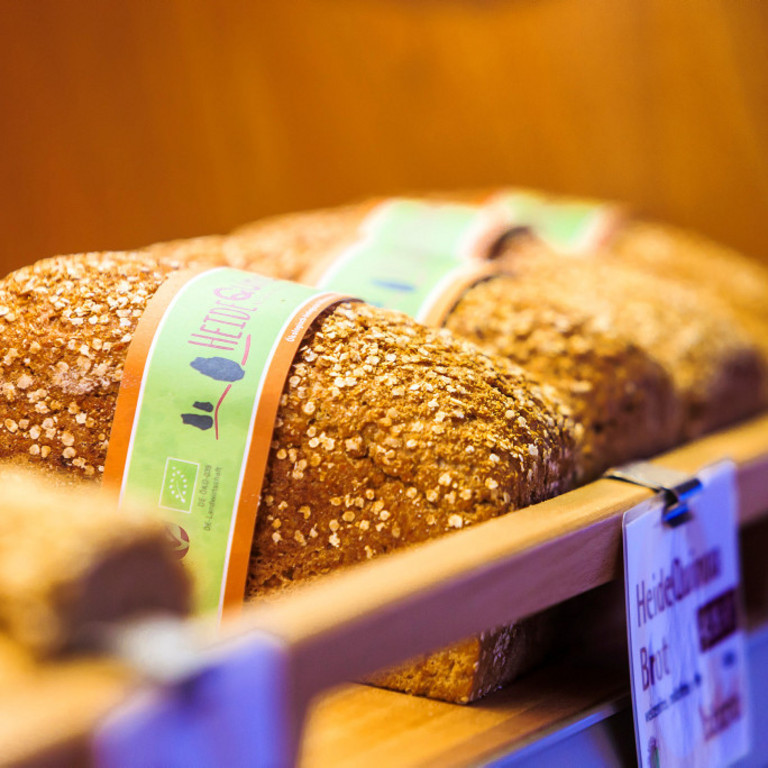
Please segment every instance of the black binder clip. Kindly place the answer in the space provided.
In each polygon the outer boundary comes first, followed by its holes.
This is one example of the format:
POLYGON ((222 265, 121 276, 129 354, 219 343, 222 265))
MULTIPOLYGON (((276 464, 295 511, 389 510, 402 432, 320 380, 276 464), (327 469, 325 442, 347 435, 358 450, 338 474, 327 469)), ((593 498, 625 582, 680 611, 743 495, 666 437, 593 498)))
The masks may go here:
POLYGON ((665 523, 671 526, 676 526, 689 520, 691 516, 688 501, 692 495, 701 489, 702 485, 698 478, 679 471, 666 468, 643 461, 630 463, 607 471, 602 477, 627 482, 656 491, 663 494, 665 502, 662 518, 665 523))

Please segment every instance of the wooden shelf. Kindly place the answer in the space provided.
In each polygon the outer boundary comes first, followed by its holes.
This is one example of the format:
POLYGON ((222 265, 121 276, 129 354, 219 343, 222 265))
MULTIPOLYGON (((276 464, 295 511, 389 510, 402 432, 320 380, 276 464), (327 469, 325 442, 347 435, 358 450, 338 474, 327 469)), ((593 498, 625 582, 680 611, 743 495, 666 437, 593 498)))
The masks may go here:
MULTIPOLYGON (((406 768, 460 768, 493 764, 526 768, 539 765, 583 764, 575 750, 581 744, 594 748, 597 737, 587 735, 590 728, 602 729, 608 735, 609 747, 601 757, 600 766, 634 766, 636 762, 627 670, 613 666, 588 664, 563 659, 525 676, 509 687, 467 707, 426 700, 361 685, 349 685, 323 696, 314 706, 306 726, 300 768, 355 768, 361 765, 406 768), (540 758, 546 750, 556 750, 563 759, 540 758)), ((768 743, 768 695, 764 686, 754 685, 752 692, 753 750, 748 766, 765 765, 768 743)), ((748 653, 752 662, 753 681, 764 680, 768 667, 768 625, 763 625, 748 641, 748 653)))
POLYGON ((347 686, 324 697, 313 710, 307 724, 301 760, 302 768, 355 768, 361 765, 379 766, 396 765, 402 768, 455 768, 482 763, 514 748, 518 749, 592 711, 612 712, 627 704, 626 677, 617 670, 607 671, 560 662, 531 673, 510 686, 471 706, 461 706, 418 698, 367 686, 347 686))

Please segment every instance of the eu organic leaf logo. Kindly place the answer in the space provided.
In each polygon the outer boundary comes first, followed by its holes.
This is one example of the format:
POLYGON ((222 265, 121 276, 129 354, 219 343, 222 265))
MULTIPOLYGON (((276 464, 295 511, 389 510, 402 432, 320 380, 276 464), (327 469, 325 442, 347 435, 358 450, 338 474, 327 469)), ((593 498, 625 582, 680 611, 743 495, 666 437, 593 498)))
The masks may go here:
POLYGON ((163 508, 184 512, 190 512, 199 465, 195 463, 169 457, 166 461, 165 470, 159 504, 163 508))
POLYGON ((171 471, 168 483, 168 490, 172 497, 182 504, 186 502, 189 486, 188 480, 179 469, 175 468, 171 471))

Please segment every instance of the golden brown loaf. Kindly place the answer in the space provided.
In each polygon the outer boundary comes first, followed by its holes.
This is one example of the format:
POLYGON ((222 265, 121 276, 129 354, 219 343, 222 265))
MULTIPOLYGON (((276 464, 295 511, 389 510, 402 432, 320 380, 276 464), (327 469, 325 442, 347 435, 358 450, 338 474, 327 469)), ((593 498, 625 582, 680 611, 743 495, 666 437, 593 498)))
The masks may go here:
MULTIPOLYGON (((698 293, 671 278, 664 278, 621 264, 595 259, 552 258, 532 260, 516 256, 516 287, 508 286, 514 298, 510 303, 544 306, 573 320, 580 318, 639 349, 668 375, 680 410, 677 433, 673 442, 688 440, 754 413, 766 406, 766 384, 768 380, 768 356, 762 355, 755 339, 727 306, 714 296, 698 293)), ((500 354, 516 340, 500 335, 501 345, 491 347, 500 354)), ((446 326, 459 332, 452 317, 446 326)), ((461 334, 477 342, 478 334, 461 334)))
POLYGON ((485 350, 517 362, 533 375, 554 385, 571 407, 583 462, 580 475, 582 481, 593 479, 609 466, 661 452, 679 440, 683 414, 669 371, 643 348, 631 342, 609 323, 601 323, 586 303, 581 307, 560 303, 551 295, 549 284, 509 277, 498 277, 479 284, 467 291, 448 317, 445 326, 461 337, 470 339, 485 350))
MULTIPOLYGON (((445 331, 428 330, 399 314, 350 303, 341 305, 314 323, 294 360, 281 401, 258 518, 248 590, 250 595, 263 595, 345 565, 470 525, 572 488, 578 463, 568 411, 551 389, 535 386, 517 366, 489 358, 445 331)), ((20 270, 0 282, 0 330, 7 350, 0 361, 1 457, 88 479, 101 477, 125 355, 140 315, 171 268, 141 254, 92 254, 51 259, 20 270)))
POLYGON ((159 522, 138 514, 118 514, 114 497, 94 489, 75 488, 43 478, 37 473, 6 469, 0 469, 2 527, 0 531, 0 630, 37 654, 49 654, 86 639, 82 634, 92 625, 126 618, 139 613, 156 611, 185 613, 189 602, 189 584, 159 522))
POLYGON ((211 264, 249 270, 282 279, 300 282, 309 267, 355 241, 357 229, 376 203, 367 202, 343 207, 276 216, 247 225, 233 235, 202 237, 154 244, 144 250, 163 262, 182 265, 211 264))
POLYGON ((607 246, 594 255, 609 261, 621 263, 655 276, 667 276, 728 307, 743 326, 752 341, 761 348, 764 357, 768 358, 768 268, 731 249, 694 233, 670 226, 639 220, 629 220, 620 228, 607 246))
POLYGON ((409 693, 461 703, 473 701, 512 681, 551 654, 564 644, 562 618, 557 607, 526 618, 512 626, 499 627, 455 644, 446 649, 421 656, 371 676, 368 681, 379 686, 409 693))

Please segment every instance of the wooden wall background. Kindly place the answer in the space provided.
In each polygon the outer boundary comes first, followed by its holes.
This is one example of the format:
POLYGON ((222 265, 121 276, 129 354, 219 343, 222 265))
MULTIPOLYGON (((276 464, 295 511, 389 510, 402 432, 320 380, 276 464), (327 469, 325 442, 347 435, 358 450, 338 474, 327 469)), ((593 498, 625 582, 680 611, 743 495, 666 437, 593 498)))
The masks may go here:
POLYGON ((0 268, 4 270, 54 253, 135 246, 161 239, 220 231, 268 213, 332 204, 374 193, 508 183, 624 199, 661 218, 694 227, 768 260, 768 3, 750 0, 229 0, 0 0, 0 268))

